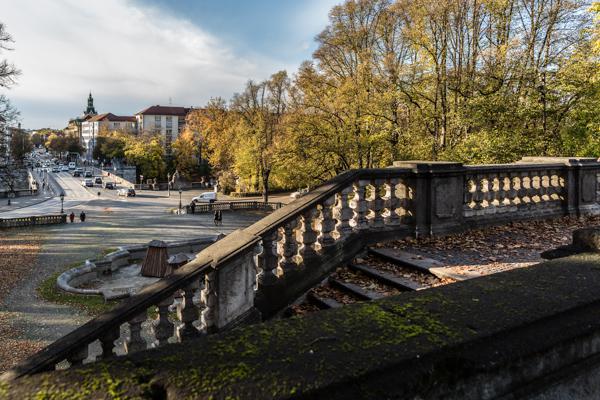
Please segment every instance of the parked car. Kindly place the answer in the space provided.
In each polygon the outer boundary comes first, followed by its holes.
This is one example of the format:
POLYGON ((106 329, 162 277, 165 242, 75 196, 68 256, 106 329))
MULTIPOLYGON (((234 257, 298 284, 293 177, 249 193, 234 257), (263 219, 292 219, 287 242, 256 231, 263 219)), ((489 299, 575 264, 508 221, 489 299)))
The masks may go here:
POLYGON ((95 184, 103 185, 102 184, 103 182, 101 177, 95 177, 94 180, 95 184))
POLYGON ((81 177, 81 173, 78 171, 74 171, 73 173, 73 177, 81 177))
POLYGON ((123 189, 119 189, 117 193, 118 193, 119 196, 131 197, 135 197, 136 194, 134 189, 132 188, 121 188, 123 189))
POLYGON ((85 171, 84 173, 84 177, 87 178, 93 178, 93 174, 92 171, 85 171))
POLYGON ((83 174, 84 171, 83 168, 77 168, 74 170, 80 173, 83 174))
POLYGON ((60 172, 60 171, 59 167, 55 166, 51 168, 51 172, 56 173, 60 172))
POLYGON ((197 203, 211 203, 217 201, 217 193, 213 191, 214 192, 207 192, 203 193, 199 196, 192 198, 192 202, 197 203))
POLYGON ((60 171, 67 172, 69 171, 69 167, 67 165, 63 165, 60 167, 60 171))
POLYGON ((75 169, 76 167, 76 166, 75 162, 69 162, 68 167, 70 169, 75 169))
POLYGON ((104 182, 103 187, 104 189, 108 189, 113 190, 116 188, 115 184, 112 182, 104 182))
POLYGON ((91 179, 85 179, 81 181, 82 185, 86 187, 93 187, 94 185, 93 180, 91 179))

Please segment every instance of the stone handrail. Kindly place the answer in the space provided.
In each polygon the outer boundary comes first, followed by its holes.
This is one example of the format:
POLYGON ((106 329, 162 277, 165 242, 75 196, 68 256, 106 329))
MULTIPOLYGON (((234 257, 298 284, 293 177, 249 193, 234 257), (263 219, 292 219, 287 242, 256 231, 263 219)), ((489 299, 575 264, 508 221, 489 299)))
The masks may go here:
POLYGON ((22 217, 8 218, 6 219, 0 218, 0 228, 8 228, 28 226, 46 225, 53 224, 61 224, 66 223, 66 214, 60 214, 56 215, 30 216, 22 217))
POLYGON ((354 256, 365 244, 406 235, 427 235, 463 230, 470 226, 517 219, 600 212, 596 194, 600 163, 590 160, 553 159, 549 162, 487 166, 464 166, 458 163, 400 162, 393 168, 353 170, 342 173, 302 197, 279 209, 245 229, 233 233, 199 253, 196 259, 178 270, 172 275, 148 287, 111 311, 96 318, 57 341, 1 377, 6 380, 51 369, 65 359, 75 366, 88 357, 88 345, 100 339, 104 357, 113 355, 115 339, 119 338, 121 325, 128 323, 131 334, 125 341, 125 352, 147 348, 140 334, 141 324, 148 318, 147 309, 158 307, 158 315, 152 323, 157 346, 171 340, 182 341, 200 334, 224 330, 237 325, 269 318, 295 299, 342 262, 354 256), (182 293, 183 301, 178 306, 177 327, 168 317, 168 310, 176 293, 182 293))

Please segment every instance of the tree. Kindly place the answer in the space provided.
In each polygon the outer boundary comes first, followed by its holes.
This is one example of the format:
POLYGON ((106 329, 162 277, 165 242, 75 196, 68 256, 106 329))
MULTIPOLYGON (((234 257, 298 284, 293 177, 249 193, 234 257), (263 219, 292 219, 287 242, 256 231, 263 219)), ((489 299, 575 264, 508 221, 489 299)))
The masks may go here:
POLYGON ((175 153, 175 167, 185 178, 192 179, 200 176, 206 173, 206 169, 201 159, 201 143, 200 134, 187 127, 184 130, 173 143, 172 147, 175 153))
POLYGON ((276 168, 277 158, 276 153, 278 144, 285 132, 283 124, 283 118, 286 111, 290 81, 285 71, 281 71, 272 75, 269 80, 258 83, 251 81, 247 83, 244 92, 234 95, 231 106, 232 110, 239 118, 237 129, 238 142, 236 160, 236 170, 240 175, 251 176, 255 174, 260 178, 264 202, 268 201, 271 171, 276 168))
POLYGON ((125 144, 124 153, 125 157, 130 164, 136 165, 143 176, 149 178, 163 178, 165 174, 165 160, 164 162, 165 151, 159 135, 147 134, 140 136, 129 136, 125 138, 125 144))
POLYGON ((33 145, 28 134, 22 130, 15 129, 12 134, 10 146, 10 151, 13 159, 19 163, 21 163, 26 155, 33 150, 33 145))
MULTIPOLYGON (((20 75, 20 71, 14 65, 10 63, 5 59, 0 60, 0 87, 8 88, 15 84, 17 75, 20 75)), ((7 32, 4 24, 0 21, 0 53, 3 51, 8 51, 12 50, 10 44, 14 42, 12 36, 7 32)))

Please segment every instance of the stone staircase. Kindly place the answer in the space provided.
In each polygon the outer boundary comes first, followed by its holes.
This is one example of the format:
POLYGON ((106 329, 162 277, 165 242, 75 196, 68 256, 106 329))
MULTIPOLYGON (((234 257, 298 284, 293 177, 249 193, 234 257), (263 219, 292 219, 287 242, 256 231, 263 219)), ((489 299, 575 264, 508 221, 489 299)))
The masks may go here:
POLYGON ((293 304, 284 311, 283 316, 287 317, 305 314, 325 309, 337 308, 357 302, 374 300, 406 292, 422 290, 464 279, 446 271, 444 265, 438 261, 415 254, 392 248, 380 248, 368 247, 361 256, 338 268, 319 284, 311 289, 293 304))

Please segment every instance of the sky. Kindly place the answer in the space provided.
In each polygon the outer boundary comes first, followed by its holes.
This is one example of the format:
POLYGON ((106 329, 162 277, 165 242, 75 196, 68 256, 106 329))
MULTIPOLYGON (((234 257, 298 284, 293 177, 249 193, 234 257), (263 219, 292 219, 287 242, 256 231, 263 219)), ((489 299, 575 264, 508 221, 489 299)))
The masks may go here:
POLYGON ((327 26, 329 10, 342 0, 20 0, 0 0, 0 20, 14 39, 13 51, 0 53, 0 59, 6 58, 22 71, 17 85, 8 90, 0 89, 20 111, 23 128, 32 129, 47 127, 62 129, 70 119, 83 113, 90 90, 94 98, 98 113, 110 112, 117 115, 131 115, 151 105, 203 106, 211 97, 220 96, 227 99, 241 90, 249 79, 261 80, 282 69, 294 74, 302 61, 309 59, 316 46, 314 37, 327 26))

